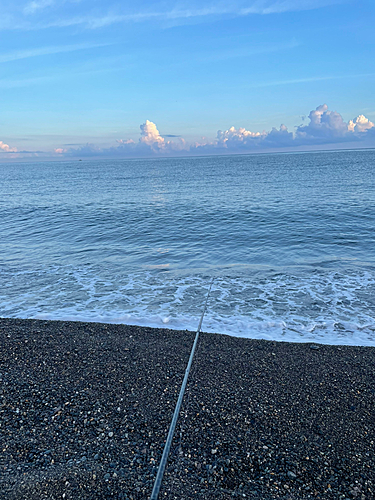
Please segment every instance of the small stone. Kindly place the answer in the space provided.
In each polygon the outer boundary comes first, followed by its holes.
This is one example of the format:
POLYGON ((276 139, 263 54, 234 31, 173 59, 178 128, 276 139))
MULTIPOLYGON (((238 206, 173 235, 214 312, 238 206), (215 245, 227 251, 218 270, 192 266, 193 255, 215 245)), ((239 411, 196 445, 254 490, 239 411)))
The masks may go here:
POLYGON ((289 478, 290 479, 295 480, 297 476, 296 475, 296 474, 291 471, 289 471, 288 470, 287 475, 289 478))
POLYGON ((104 479, 107 481, 110 479, 110 475, 111 474, 107 473, 104 475, 104 479))
POLYGON ((310 349, 315 350, 319 350, 320 348, 320 347, 316 345, 312 345, 311 344, 310 349))
POLYGON ((108 436, 111 438, 113 437, 114 433, 113 432, 109 432, 108 436))
POLYGON ((212 449, 211 451, 211 455, 212 453, 213 455, 217 453, 217 449, 212 449))

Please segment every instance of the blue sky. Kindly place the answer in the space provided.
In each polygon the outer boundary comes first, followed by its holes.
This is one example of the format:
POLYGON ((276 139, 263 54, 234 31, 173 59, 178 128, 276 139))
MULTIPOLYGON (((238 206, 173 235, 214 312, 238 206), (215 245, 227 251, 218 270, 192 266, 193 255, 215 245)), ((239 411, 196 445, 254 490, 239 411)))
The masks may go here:
POLYGON ((1 1, 0 36, 0 160, 25 157, 124 156, 191 154, 375 146, 375 44, 374 40, 375 2, 344 0, 271 0, 218 2, 198 1, 145 1, 59 0, 9 1, 1 1))

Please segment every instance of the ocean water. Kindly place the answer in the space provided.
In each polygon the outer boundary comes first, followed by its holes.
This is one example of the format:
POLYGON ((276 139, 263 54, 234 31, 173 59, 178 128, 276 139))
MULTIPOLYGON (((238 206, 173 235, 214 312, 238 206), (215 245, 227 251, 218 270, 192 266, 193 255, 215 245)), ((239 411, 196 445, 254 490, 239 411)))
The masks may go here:
POLYGON ((202 330, 244 337, 334 344, 375 345, 375 150, 189 158, 16 163, 0 165, 0 317, 59 319, 122 323, 193 330, 197 328, 210 280, 214 280, 202 330))

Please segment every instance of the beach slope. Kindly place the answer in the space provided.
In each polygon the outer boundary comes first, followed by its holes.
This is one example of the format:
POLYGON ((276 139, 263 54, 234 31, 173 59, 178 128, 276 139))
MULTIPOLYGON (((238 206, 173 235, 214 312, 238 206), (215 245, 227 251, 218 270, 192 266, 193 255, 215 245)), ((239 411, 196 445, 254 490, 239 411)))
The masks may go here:
MULTIPOLYGON (((160 497, 164 499, 228 499, 232 498, 267 499, 373 499, 375 486, 375 417, 374 348, 270 342, 203 333, 200 338, 174 440, 160 497)), ((144 499, 149 497, 194 338, 193 332, 108 324, 11 319, 0 319, 0 499, 144 499)))

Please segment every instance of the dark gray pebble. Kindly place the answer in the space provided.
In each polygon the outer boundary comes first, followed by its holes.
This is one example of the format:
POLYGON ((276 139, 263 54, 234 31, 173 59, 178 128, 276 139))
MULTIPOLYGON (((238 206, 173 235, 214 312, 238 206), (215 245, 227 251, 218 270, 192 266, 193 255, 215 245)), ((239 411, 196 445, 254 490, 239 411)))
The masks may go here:
MULTIPOLYGON (((374 406, 373 373, 374 347, 310 346, 321 351, 314 356, 306 345, 253 340, 203 333, 200 338, 170 453, 160 498, 167 499, 227 500, 234 498, 257 500, 342 500, 349 498, 372 500, 375 492, 374 406)), ((0 500, 62 500, 102 500, 121 498, 133 500, 149 499, 195 333, 106 324, 0 319, 0 371, 3 379, 0 386, 0 500)))

